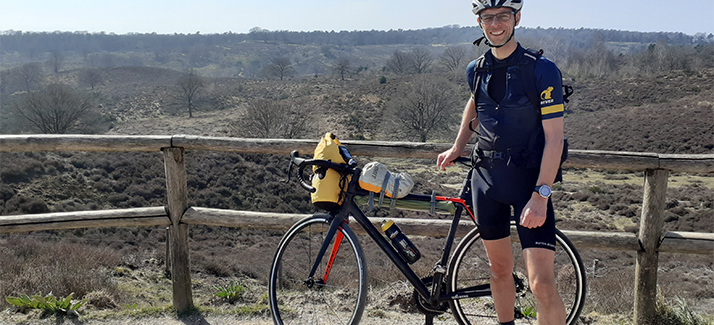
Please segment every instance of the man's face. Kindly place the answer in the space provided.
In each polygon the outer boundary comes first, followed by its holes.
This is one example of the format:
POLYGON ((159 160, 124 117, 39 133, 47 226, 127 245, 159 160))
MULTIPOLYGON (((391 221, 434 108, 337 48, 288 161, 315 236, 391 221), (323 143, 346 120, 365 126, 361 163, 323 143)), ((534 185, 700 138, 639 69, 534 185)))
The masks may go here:
POLYGON ((483 10, 479 15, 478 22, 491 44, 503 44, 508 41, 520 17, 520 12, 513 14, 513 10, 509 8, 492 8, 483 10))

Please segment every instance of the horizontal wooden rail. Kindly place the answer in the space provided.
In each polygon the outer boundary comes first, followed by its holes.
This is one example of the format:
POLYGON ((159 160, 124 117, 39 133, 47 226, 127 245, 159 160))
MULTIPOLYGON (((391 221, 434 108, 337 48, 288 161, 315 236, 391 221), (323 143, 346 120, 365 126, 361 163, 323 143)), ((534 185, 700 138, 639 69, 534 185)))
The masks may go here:
POLYGON ((149 207, 147 208, 142 208, 107 210, 66 212, 26 215, 8 215, 0 216, 0 233, 10 233, 65 229, 86 228, 115 227, 133 227, 166 226, 172 224, 164 207, 149 207))
MULTIPOLYGON (((302 154, 311 155, 318 140, 284 139, 255 139, 182 135, 164 136, 94 135, 0 135, 0 152, 28 151, 157 151, 169 147, 179 147, 189 150, 201 150, 246 153, 287 154, 296 149, 302 154)), ((690 155, 680 155, 649 153, 579 150, 571 149, 564 167, 641 171, 652 169, 667 169, 675 172, 714 173, 714 154, 690 155)), ((423 143, 346 140, 342 142, 349 147, 352 154, 356 157, 416 158, 435 159, 437 154, 450 148, 452 144, 442 143, 423 143)), ((463 154, 468 155, 473 147, 468 145, 463 154)))
MULTIPOLYGON (((195 207, 190 207, 184 215, 181 221, 189 224, 272 230, 288 230, 295 222, 310 215, 302 214, 289 214, 245 211, 195 207)), ((637 235, 633 233, 581 231, 563 230, 562 232, 579 248, 592 248, 625 251, 637 251, 641 248, 638 243, 637 235)), ((714 255, 714 233, 667 232, 665 235, 659 248, 659 252, 709 255, 714 255)), ((395 220, 402 230, 411 236, 443 237, 447 234, 452 220, 440 219, 405 219, 395 220)), ((471 220, 461 220, 457 236, 463 236, 475 226, 471 220)), ((379 227, 385 218, 369 218, 372 223, 379 227)), ((355 224, 352 228, 357 233, 363 233, 363 229, 355 224)), ((514 227, 513 238, 516 242, 518 238, 514 227)))
POLYGON ((0 135, 0 152, 23 151, 91 151, 114 152, 122 151, 131 152, 146 152, 159 151, 165 147, 171 147, 171 136, 142 136, 120 135, 0 135))
MULTIPOLYGON (((164 207, 152 207, 116 210, 83 211, 25 215, 0 216, 0 233, 13 233, 48 230, 109 227, 136 227, 167 226, 171 224, 164 207)), ((310 215, 304 214, 293 214, 258 212, 195 207, 191 207, 185 213, 182 219, 182 223, 198 225, 220 226, 250 229, 277 230, 286 230, 296 222, 310 215)), ((629 233, 581 231, 563 230, 564 234, 579 248, 592 248, 625 251, 638 251, 639 247, 636 234, 629 233)), ((708 255, 714 255, 714 233, 666 232, 659 250, 660 252, 708 255)), ((443 219, 398 219, 399 226, 404 232, 414 236, 442 237, 448 233, 451 221, 443 219)), ((457 235, 461 237, 473 228, 473 221, 462 219, 457 235)), ((385 218, 369 218, 378 227, 385 218)), ((353 230, 358 233, 363 233, 362 227, 354 226, 353 230)), ((514 240, 518 240, 514 231, 514 240)))

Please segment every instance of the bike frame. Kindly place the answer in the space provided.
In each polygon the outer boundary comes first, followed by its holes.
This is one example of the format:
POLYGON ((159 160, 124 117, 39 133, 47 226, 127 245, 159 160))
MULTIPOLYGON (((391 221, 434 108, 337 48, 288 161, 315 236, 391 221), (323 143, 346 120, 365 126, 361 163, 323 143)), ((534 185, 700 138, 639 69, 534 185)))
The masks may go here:
MULTIPOLYGON (((422 297, 433 303, 442 301, 491 295, 490 285, 486 284, 464 289, 448 294, 441 294, 442 281, 445 274, 447 265, 463 209, 467 211, 476 225, 476 220, 471 210, 467 204, 468 200, 465 196, 470 196, 470 177, 467 177, 461 192, 461 198, 456 198, 436 196, 435 201, 451 201, 457 206, 449 230, 441 259, 437 265, 440 270, 434 274, 431 290, 416 274, 408 264, 401 259, 396 251, 377 228, 373 225, 354 201, 355 196, 366 196, 370 193, 360 188, 357 181, 361 170, 355 167, 354 173, 346 191, 344 204, 337 212, 331 214, 330 227, 312 268, 305 283, 314 283, 314 277, 321 262, 322 257, 327 251, 334 238, 335 240, 322 281, 326 284, 333 263, 342 241, 342 233, 338 232, 341 227, 347 224, 351 215, 371 238, 382 250, 413 286, 422 297)), ((408 195, 409 199, 431 202, 432 197, 425 195, 408 195)))

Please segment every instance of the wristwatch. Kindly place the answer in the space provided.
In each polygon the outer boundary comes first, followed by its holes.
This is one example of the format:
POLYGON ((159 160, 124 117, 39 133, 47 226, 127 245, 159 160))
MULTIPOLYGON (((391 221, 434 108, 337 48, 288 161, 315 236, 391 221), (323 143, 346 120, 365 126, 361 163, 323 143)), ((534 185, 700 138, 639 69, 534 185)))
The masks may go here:
POLYGON ((541 197, 545 198, 549 198, 551 195, 552 191, 549 185, 541 185, 535 187, 534 191, 538 193, 541 197))

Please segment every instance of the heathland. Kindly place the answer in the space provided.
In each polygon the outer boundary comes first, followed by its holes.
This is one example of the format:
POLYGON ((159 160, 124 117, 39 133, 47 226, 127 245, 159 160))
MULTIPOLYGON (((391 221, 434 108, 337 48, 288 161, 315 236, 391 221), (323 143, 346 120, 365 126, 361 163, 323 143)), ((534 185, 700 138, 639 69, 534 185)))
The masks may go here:
MULTIPOLYGON (((453 26, 417 31, 329 32, 306 33, 254 31, 248 34, 194 35, 47 33, 5 32, 0 38, 0 133, 165 134, 274 138, 316 138, 330 130, 342 139, 451 142, 464 104, 469 95, 464 75, 465 65, 485 50, 469 43, 478 36, 475 28, 453 26), (415 108, 430 103, 435 107, 417 121, 415 108), (63 117, 62 123, 51 123, 46 116, 63 117)), ((714 154, 714 36, 589 30, 518 29, 518 34, 523 45, 540 49, 561 68, 565 82, 576 90, 566 107, 565 132, 573 149, 690 154, 714 154)), ((130 323, 138 317, 172 315, 170 281, 165 271, 165 230, 161 228, 99 228, 0 235, 0 310, 0 323, 62 322, 38 314, 16 312, 3 297, 38 293, 89 299, 76 322, 130 323)), ((0 153, 0 214, 8 215, 166 205, 166 187, 161 153, 32 152, 28 153, 0 153)), ((195 225, 190 228, 191 271, 197 315, 219 319, 208 323, 268 321, 265 285, 267 270, 281 233, 195 225), (230 304, 213 294, 234 280, 246 288, 240 299, 230 304)), ((284 184, 287 156, 190 152, 186 154, 190 206, 243 210, 306 213, 315 211, 306 192, 294 183, 284 184)), ((554 196, 560 229, 637 232, 642 202, 643 173, 568 169, 554 196)), ((589 294, 582 323, 626 323, 632 313, 635 252, 581 251, 589 273, 589 294)), ((714 262, 710 257, 661 255, 659 279, 663 301, 684 301, 695 313, 712 316, 714 308, 714 262)), ((665 230, 714 232, 714 175, 672 174, 667 194, 665 230)), ((377 254, 369 253, 368 264, 374 296, 366 314, 379 320, 415 313, 405 280, 377 254)), ((465 170, 436 171, 433 160, 380 159, 395 171, 408 171, 417 182, 414 192, 455 194, 465 170)), ((441 238, 415 238, 415 242, 428 257, 436 254, 441 238)), ((375 215, 393 218, 429 216, 380 208, 375 215)), ((425 274, 431 270, 433 259, 425 258, 414 267, 425 274)), ((361 165, 380 157, 356 157, 361 165)), ((441 322, 454 322, 446 313, 441 322)))

